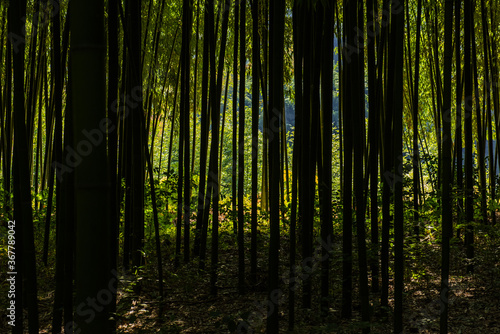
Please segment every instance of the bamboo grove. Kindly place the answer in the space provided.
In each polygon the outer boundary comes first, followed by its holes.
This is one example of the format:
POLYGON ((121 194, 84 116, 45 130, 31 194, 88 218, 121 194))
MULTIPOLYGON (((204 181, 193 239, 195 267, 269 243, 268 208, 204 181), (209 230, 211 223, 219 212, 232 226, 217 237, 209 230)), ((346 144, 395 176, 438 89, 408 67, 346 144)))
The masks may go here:
MULTIPOLYGON (((157 263, 159 298, 168 293, 164 286, 165 269, 195 266, 210 276, 208 291, 215 297, 224 278, 220 273, 220 231, 229 229, 237 248, 237 294, 244 295, 255 288, 264 270, 267 293, 265 324, 267 334, 294 329, 297 313, 304 309, 316 310, 326 324, 336 306, 345 320, 360 315, 364 333, 370 332, 374 303, 392 314, 394 334, 406 332, 404 320, 408 245, 426 238, 430 223, 439 233, 441 253, 440 332, 448 333, 451 244, 462 239, 468 261, 463 273, 473 274, 475 230, 496 223, 500 122, 499 66, 500 14, 498 0, 369 0, 365 1, 165 0, 15 0, 1 2, 0 51, 1 211, 2 223, 15 219, 17 282, 15 305, 17 317, 13 333, 40 332, 36 271, 40 266, 55 265, 51 331, 55 333, 115 333, 117 271, 134 272, 150 258, 157 263), (91 295, 106 299, 91 316, 82 310, 91 295), (333 243, 341 243, 340 270, 333 270, 333 243), (173 254, 165 254, 166 225, 171 227, 173 254), (339 277, 341 294, 334 294, 334 279, 339 277), (145 243, 155 245, 147 255, 145 243)), ((237 331, 252 332, 255 321, 239 321, 237 331)))

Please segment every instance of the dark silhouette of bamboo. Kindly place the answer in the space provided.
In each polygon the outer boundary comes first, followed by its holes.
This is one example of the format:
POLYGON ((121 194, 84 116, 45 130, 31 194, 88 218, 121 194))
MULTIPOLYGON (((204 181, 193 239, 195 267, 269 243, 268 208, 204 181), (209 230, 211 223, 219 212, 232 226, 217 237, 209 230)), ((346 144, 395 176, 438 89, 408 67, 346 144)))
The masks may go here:
POLYGON ((243 200, 245 164, 244 152, 245 144, 244 140, 245 122, 245 99, 246 95, 245 88, 245 79, 246 75, 245 71, 246 65, 246 0, 240 0, 240 24, 239 28, 240 38, 240 48, 239 46, 240 56, 239 63, 240 67, 239 71, 240 76, 239 89, 239 107, 238 126, 239 126, 238 141, 238 223, 237 244, 238 242, 238 290, 240 294, 244 294, 245 290, 245 284, 244 233, 244 222, 245 224, 244 213, 245 209, 243 200))
POLYGON ((190 259, 190 203, 191 184, 190 167, 190 130, 189 126, 190 104, 190 66, 191 52, 190 43, 192 31, 192 13, 191 9, 192 5, 192 0, 183 0, 182 33, 181 62, 181 84, 180 117, 180 145, 183 145, 183 156, 184 160, 183 162, 180 154, 179 159, 179 179, 184 176, 183 185, 184 185, 182 202, 180 196, 178 199, 183 204, 184 242, 184 262, 187 263, 190 259))
POLYGON ((31 193, 29 163, 29 155, 25 114, 25 99, 24 70, 25 66, 24 53, 25 47, 22 20, 26 13, 26 0, 11 2, 8 11, 8 35, 12 48, 12 63, 13 93, 14 143, 12 172, 13 178, 15 235, 16 239, 16 259, 15 268, 9 268, 10 272, 16 272, 15 281, 24 283, 16 285, 15 305, 16 315, 13 333, 23 333, 23 306, 28 308, 28 329, 30 334, 38 333, 39 327, 37 292, 36 265, 31 200, 31 193))
POLYGON ((443 151, 442 155, 443 159, 442 166, 442 192, 441 196, 442 206, 442 253, 441 276, 441 290, 440 297, 441 301, 440 324, 440 333, 444 334, 448 333, 449 284, 450 256, 450 238, 452 235, 452 221, 453 215, 451 199, 451 188, 453 180, 451 179, 452 163, 451 110, 452 89, 451 74, 451 70, 453 51, 452 47, 453 11, 453 0, 446 0, 445 5, 444 21, 445 25, 444 57, 443 96, 442 116, 443 122, 443 142, 442 147, 443 151))
MULTIPOLYGON (((462 224, 464 211, 463 188, 463 154, 462 150, 463 146, 462 115, 462 99, 463 87, 462 83, 461 52, 462 47, 460 23, 461 19, 461 8, 462 0, 455 0, 455 72, 456 70, 455 78, 456 82, 455 95, 456 117, 455 142, 456 169, 457 177, 456 175, 457 189, 457 225, 462 224)), ((460 228, 457 228, 457 237, 460 237, 460 228)))
MULTIPOLYGON (((320 125, 321 143, 321 154, 318 154, 319 162, 318 170, 319 172, 319 184, 318 189, 320 197, 321 238, 326 245, 332 237, 332 167, 332 102, 333 80, 333 34, 334 10, 335 2, 331 2, 320 7, 319 14, 324 10, 325 17, 323 21, 321 44, 321 117, 320 125)), ((323 318, 327 316, 330 304, 330 266, 331 264, 329 251, 326 247, 322 247, 322 259, 324 259, 321 264, 321 310, 323 318)))
POLYGON ((252 23, 252 126, 251 130, 252 138, 252 155, 251 171, 252 175, 251 184, 251 234, 250 257, 250 283, 256 284, 257 264, 257 208, 258 174, 258 136, 259 114, 259 105, 260 101, 259 94, 260 46, 259 27, 259 5, 258 1, 252 1, 251 5, 252 23))
POLYGON ((343 233, 342 246, 342 262, 343 266, 342 281, 342 317, 348 319, 352 317, 352 227, 353 223, 352 218, 352 170, 353 130, 352 117, 353 113, 348 101, 352 99, 351 93, 352 85, 348 84, 348 76, 351 75, 352 60, 349 55, 349 49, 353 47, 354 27, 356 16, 356 7, 348 1, 344 1, 344 22, 345 27, 343 31, 343 74, 341 89, 342 98, 343 136, 343 171, 343 218, 342 229, 343 233))
POLYGON ((394 329, 394 333, 401 333, 403 330, 403 303, 404 281, 404 256, 403 252, 404 234, 404 217, 403 213, 404 209, 403 198, 403 177, 402 166, 403 162, 402 149, 403 125, 403 90, 399 88, 403 86, 403 59, 404 23, 404 15, 402 5, 397 1, 393 0, 391 4, 391 40, 389 46, 389 62, 390 73, 393 73, 393 86, 389 86, 389 94, 388 98, 393 100, 392 109, 393 107, 394 169, 394 255, 394 329))
MULTIPOLYGON (((473 240, 474 236, 472 223, 474 218, 474 210, 473 206, 474 200, 473 188, 474 184, 473 173, 473 160, 472 107, 473 100, 472 97, 472 84, 471 51, 471 38, 472 22, 471 18, 472 14, 472 7, 471 0, 465 0, 464 3, 464 88, 464 97, 465 101, 464 112, 464 127, 465 149, 465 219, 466 225, 465 237, 466 255, 468 260, 472 260, 474 256, 473 240)), ((473 266, 470 262, 467 266, 467 272, 473 272, 473 266)))
POLYGON ((280 237, 279 190, 279 174, 280 170, 279 163, 280 137, 279 132, 280 116, 284 107, 283 102, 283 67, 285 0, 271 2, 270 7, 270 52, 269 57, 271 62, 270 69, 269 127, 264 130, 269 132, 269 169, 270 175, 269 179, 270 219, 269 269, 268 284, 268 298, 273 304, 274 308, 268 308, 266 329, 268 333, 279 333, 279 304, 273 301, 274 295, 279 289, 279 259, 280 237))
POLYGON ((413 139, 413 205, 414 215, 413 213, 414 234, 417 240, 419 239, 420 227, 420 216, 419 212, 420 200, 420 189, 419 185, 420 173, 420 157, 418 141, 419 131, 418 125, 419 95, 420 67, 420 36, 421 22, 422 0, 418 0, 417 16, 415 58, 415 71, 412 104, 413 139))
MULTIPOLYGON (((203 42, 202 83, 201 88, 202 89, 200 117, 201 126, 200 135, 200 155, 199 166, 200 179, 197 202, 197 216, 194 249, 194 254, 200 256, 199 265, 199 270, 205 270, 206 245, 206 236, 205 232, 208 221, 205 211, 208 210, 209 203, 207 203, 205 194, 206 190, 207 158, 208 144, 208 129, 210 121, 208 109, 208 91, 209 55, 209 39, 204 37, 203 42)), ((209 21, 207 18, 207 6, 204 6, 204 36, 208 36, 209 26, 209 21)))
MULTIPOLYGON (((370 266, 372 274, 372 292, 378 292, 379 288, 379 266, 378 262, 379 244, 378 209, 378 161, 379 147, 380 127, 380 112, 379 108, 380 104, 377 98, 377 69, 375 61, 376 45, 375 37, 377 32, 374 22, 377 8, 373 0, 368 0, 366 4, 367 8, 367 34, 372 38, 368 38, 367 43, 368 82, 369 110, 369 135, 368 133, 369 153, 370 197, 371 243, 371 249, 370 266)), ((382 62, 382 60, 377 61, 382 62)))
MULTIPOLYGON (((98 296, 100 291, 109 291, 110 263, 109 243, 111 233, 110 208, 109 167, 105 138, 101 137, 102 142, 92 148, 92 154, 82 158, 81 162, 75 169, 75 214, 78 233, 76 243, 76 293, 75 304, 85 303, 88 296, 98 296)), ((106 117, 106 84, 105 80, 106 44, 104 37, 104 3, 100 1, 77 1, 71 3, 70 9, 71 31, 70 75, 72 79, 72 104, 74 120, 74 142, 77 148, 88 139, 84 134, 85 130, 98 128, 100 121, 106 117)), ((102 312, 96 312, 94 320, 89 323, 86 315, 76 311, 74 329, 79 329, 83 332, 96 332, 107 333, 112 331, 108 328, 110 314, 108 308, 102 308, 102 312)))
POLYGON ((233 60, 233 111, 232 120, 233 124, 232 131, 232 181, 231 185, 232 193, 231 201, 232 207, 233 231, 236 236, 238 232, 237 219, 237 203, 238 197, 237 188, 238 162, 237 158, 238 154, 237 138, 238 106, 238 51, 239 39, 238 34, 240 14, 239 14, 240 0, 235 1, 234 14, 234 25, 233 60))

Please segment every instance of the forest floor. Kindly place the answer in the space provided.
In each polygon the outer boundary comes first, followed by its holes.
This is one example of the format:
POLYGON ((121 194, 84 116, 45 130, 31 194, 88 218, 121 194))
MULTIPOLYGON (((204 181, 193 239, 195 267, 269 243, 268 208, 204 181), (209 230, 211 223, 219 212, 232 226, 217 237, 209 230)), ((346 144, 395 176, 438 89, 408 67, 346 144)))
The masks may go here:
MULTIPOLYGON (((220 240, 218 295, 214 297, 209 294, 209 274, 205 272, 199 273, 197 260, 174 270, 172 260, 175 249, 172 243, 164 242, 162 248, 164 259, 164 300, 160 304, 154 243, 148 244, 151 254, 137 276, 120 274, 116 320, 119 333, 233 333, 237 327, 249 327, 253 333, 264 333, 266 323, 262 306, 266 301, 266 284, 268 237, 266 232, 259 232, 259 247, 257 284, 248 288, 244 295, 239 295, 237 287, 237 244, 233 232, 222 230, 220 240)), ((474 334, 490 334, 500 333, 500 239, 478 231, 476 235, 474 274, 466 274, 465 250, 461 243, 453 242, 451 250, 449 333, 474 334)), ((406 246, 404 315, 405 333, 439 333, 440 296, 439 295, 441 246, 429 233, 419 244, 406 246)), ((288 288, 283 280, 281 286, 283 295, 278 303, 282 333, 360 333, 364 325, 361 321, 358 292, 358 278, 356 256, 354 256, 353 297, 353 313, 352 320, 341 319, 341 239, 332 240, 331 263, 331 294, 330 311, 326 319, 321 319, 319 309, 319 257, 315 261, 311 275, 313 282, 313 310, 300 308, 301 291, 297 289, 295 327, 294 332, 288 332, 288 288)), ((51 325, 54 291, 54 266, 38 266, 39 307, 41 333, 51 333, 51 325)), ((370 325, 373 333, 387 334, 392 332, 392 271, 390 275, 389 311, 385 312, 379 305, 380 293, 371 293, 373 313, 370 325)), ((285 234, 281 240, 280 273, 288 273, 288 238, 285 234)), ((0 305, 5 305, 7 293, 4 272, 1 272, 0 305)), ((6 317, 0 319, 0 333, 7 333, 6 317)), ((249 240, 246 240, 246 271, 249 272, 249 240)), ((208 269, 210 260, 209 246, 207 262, 208 269)), ((316 242, 318 251, 322 247, 316 242)), ((5 263, 2 255, 1 263, 5 263)))

